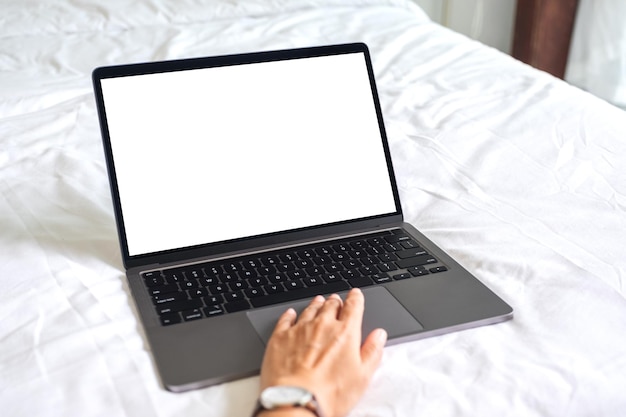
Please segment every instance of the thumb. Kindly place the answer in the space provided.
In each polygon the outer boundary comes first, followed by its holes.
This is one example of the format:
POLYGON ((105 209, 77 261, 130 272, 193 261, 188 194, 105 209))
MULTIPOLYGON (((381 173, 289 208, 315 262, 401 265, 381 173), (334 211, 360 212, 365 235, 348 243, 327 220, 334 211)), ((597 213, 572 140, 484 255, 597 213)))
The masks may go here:
POLYGON ((372 331, 365 340, 361 348, 361 356, 362 362, 368 373, 371 376, 378 367, 381 361, 384 346, 387 340, 387 332, 383 329, 379 328, 372 331))

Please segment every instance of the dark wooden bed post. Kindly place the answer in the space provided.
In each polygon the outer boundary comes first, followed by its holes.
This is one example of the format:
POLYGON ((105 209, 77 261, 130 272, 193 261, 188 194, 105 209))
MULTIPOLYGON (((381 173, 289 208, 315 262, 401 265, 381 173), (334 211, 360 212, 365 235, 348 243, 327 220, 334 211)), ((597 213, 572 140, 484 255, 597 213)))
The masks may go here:
POLYGON ((578 0, 518 0, 517 5, 512 56, 526 63, 562 79, 564 76, 574 25, 578 3, 578 0))

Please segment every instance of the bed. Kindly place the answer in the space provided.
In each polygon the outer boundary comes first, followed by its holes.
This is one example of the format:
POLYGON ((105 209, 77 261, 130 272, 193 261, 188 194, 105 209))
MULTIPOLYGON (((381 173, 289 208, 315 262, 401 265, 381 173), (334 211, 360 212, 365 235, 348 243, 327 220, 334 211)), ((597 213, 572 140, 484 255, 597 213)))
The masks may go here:
POLYGON ((367 392, 349 416, 625 416, 626 406, 626 113, 564 82, 436 24, 409 0, 141 0, 135 1, 53 0, 0 2, 0 311, 0 413, 5 416, 249 416, 258 393, 258 376, 181 394, 168 393, 160 384, 131 299, 121 261, 90 77, 96 66, 359 41, 369 44, 405 217, 516 309, 512 321, 385 348, 383 361, 367 392))

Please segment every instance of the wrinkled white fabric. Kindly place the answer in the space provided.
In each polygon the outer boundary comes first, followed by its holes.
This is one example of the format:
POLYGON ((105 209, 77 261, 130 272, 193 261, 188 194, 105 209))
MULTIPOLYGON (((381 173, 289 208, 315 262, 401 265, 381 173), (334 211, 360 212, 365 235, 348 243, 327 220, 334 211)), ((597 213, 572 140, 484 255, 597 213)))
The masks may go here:
POLYGON ((619 0, 580 0, 578 8, 572 41, 570 47, 565 77, 567 81, 588 91, 626 110, 626 24, 626 2, 619 0))
POLYGON ((598 99, 500 53, 428 21, 419 9, 401 0, 184 1, 4 0, 0 2, 0 143, 0 410, 6 416, 248 416, 257 397, 257 376, 183 394, 173 394, 161 389, 128 290, 121 262, 90 79, 94 66, 356 41, 370 45, 405 217, 516 308, 513 321, 386 348, 381 368, 351 416, 621 416, 626 408, 626 251, 623 238, 626 227, 626 113, 598 99))

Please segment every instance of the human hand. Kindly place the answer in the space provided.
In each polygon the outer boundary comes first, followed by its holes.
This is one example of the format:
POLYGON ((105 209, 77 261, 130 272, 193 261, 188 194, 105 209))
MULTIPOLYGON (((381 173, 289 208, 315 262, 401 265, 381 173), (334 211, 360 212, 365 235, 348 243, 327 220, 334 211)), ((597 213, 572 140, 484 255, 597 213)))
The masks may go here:
POLYGON ((361 346, 361 327, 364 308, 364 298, 362 292, 355 288, 349 292, 344 303, 338 295, 334 294, 325 299, 321 296, 316 296, 297 318, 296 312, 292 309, 287 310, 278 320, 276 327, 268 343, 261 369, 261 390, 271 386, 280 385, 298 386, 309 390, 315 395, 320 406, 327 417, 343 417, 354 406, 365 390, 382 357, 382 353, 388 334, 382 329, 372 330, 361 346))

